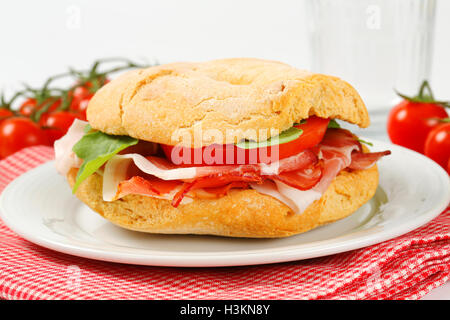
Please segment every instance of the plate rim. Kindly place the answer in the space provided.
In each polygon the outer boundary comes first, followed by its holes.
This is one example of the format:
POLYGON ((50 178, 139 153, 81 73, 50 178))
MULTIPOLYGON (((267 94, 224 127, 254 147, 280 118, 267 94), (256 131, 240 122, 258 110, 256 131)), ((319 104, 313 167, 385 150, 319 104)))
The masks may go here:
MULTIPOLYGON (((214 255, 214 252, 196 252, 195 254, 172 251, 168 252, 144 249, 137 249, 140 253, 129 252, 109 251, 100 248, 86 247, 67 242, 61 242, 28 232, 27 228, 21 228, 14 219, 9 217, 6 211, 5 204, 8 190, 13 188, 28 176, 45 166, 52 166, 54 161, 50 161, 40 165, 28 171, 16 178, 7 185, 0 196, 0 217, 8 228, 26 240, 46 248, 66 254, 97 260, 119 263, 153 266, 178 267, 220 267, 268 264, 301 260, 325 256, 349 251, 373 245, 398 237, 424 225, 436 217, 447 207, 450 200, 450 178, 447 184, 447 197, 443 195, 441 203, 436 204, 427 213, 416 216, 413 220, 396 225, 382 232, 371 233, 360 237, 344 239, 336 243, 332 244, 338 237, 345 237, 352 234, 344 234, 335 238, 315 241, 307 243, 288 245, 281 248, 264 249, 255 249, 244 251, 221 252, 214 255)), ((446 171, 433 161, 423 155, 403 147, 374 139, 369 139, 378 145, 399 150, 428 163, 440 178, 448 177, 446 171)))

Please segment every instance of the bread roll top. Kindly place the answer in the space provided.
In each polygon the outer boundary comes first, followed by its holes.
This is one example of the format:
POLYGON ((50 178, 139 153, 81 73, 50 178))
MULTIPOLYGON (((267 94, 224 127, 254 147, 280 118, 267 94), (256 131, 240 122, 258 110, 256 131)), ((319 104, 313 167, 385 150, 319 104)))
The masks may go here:
POLYGON ((90 101, 87 111, 88 120, 93 128, 109 134, 118 135, 126 135, 143 140, 170 145, 182 144, 193 147, 205 146, 215 143, 235 143, 245 139, 263 141, 289 128, 294 124, 313 115, 324 118, 340 119, 366 128, 370 122, 366 107, 356 90, 348 83, 336 77, 313 73, 295 68, 279 62, 249 58, 235 58, 196 63, 174 63, 130 71, 123 74, 100 89, 90 101), (226 141, 218 141, 220 133, 226 141), (193 137, 189 141, 184 137, 193 137))

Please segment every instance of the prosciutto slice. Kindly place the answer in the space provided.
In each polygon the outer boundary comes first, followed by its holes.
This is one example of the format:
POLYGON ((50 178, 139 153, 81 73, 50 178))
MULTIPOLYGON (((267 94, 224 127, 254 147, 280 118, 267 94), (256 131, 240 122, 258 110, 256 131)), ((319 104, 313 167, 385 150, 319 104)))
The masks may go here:
POLYGON ((369 168, 373 166, 376 162, 377 161, 384 156, 390 155, 392 151, 386 150, 388 151, 369 153, 356 153, 352 154, 352 161, 349 167, 348 166, 349 169, 358 170, 364 170, 369 168))
POLYGON ((319 145, 319 156, 323 162, 323 167, 322 178, 314 187, 315 190, 323 194, 327 189, 339 172, 347 167, 351 164, 353 152, 361 152, 362 148, 360 143, 356 139, 349 131, 342 129, 329 129, 325 135, 323 140, 319 145))
POLYGON ((180 187, 183 183, 179 181, 169 181, 161 180, 157 178, 145 178, 138 176, 134 176, 127 180, 120 182, 118 188, 116 198, 120 198, 126 195, 131 194, 137 194, 153 196, 163 196, 169 194, 174 190, 180 187))
MULTIPOLYGON (((291 157, 283 159, 271 165, 260 164, 248 165, 210 166, 194 167, 180 167, 173 164, 163 158, 151 156, 145 157, 138 154, 127 154, 117 155, 107 162, 104 169, 103 182, 103 201, 113 201, 119 198, 117 192, 119 184, 127 178, 127 171, 131 164, 136 166, 143 174, 153 176, 162 180, 181 180, 187 183, 191 183, 200 178, 207 177, 222 180, 227 182, 255 182, 255 176, 261 181, 261 176, 277 174, 291 170, 298 170, 309 167, 317 163, 318 159, 316 155, 310 150, 305 151, 291 157), (224 180, 223 177, 229 177, 224 180)), ((179 193, 179 200, 173 203, 181 203, 182 197, 179 193)))
POLYGON ((226 186, 232 184, 238 184, 239 188, 243 183, 251 183, 249 182, 261 183, 263 180, 261 176, 255 173, 245 173, 247 174, 239 175, 227 174, 218 176, 214 176, 198 178, 191 182, 185 182, 182 188, 177 193, 173 199, 172 204, 175 208, 179 205, 184 197, 189 191, 199 189, 210 188, 214 188, 226 186))
POLYGON ((270 175, 270 179, 277 181, 283 182, 283 183, 300 190, 307 190, 311 188, 317 184, 320 180, 322 176, 323 171, 322 166, 318 165, 300 170, 298 170, 287 172, 283 172, 277 175, 271 176, 270 175))

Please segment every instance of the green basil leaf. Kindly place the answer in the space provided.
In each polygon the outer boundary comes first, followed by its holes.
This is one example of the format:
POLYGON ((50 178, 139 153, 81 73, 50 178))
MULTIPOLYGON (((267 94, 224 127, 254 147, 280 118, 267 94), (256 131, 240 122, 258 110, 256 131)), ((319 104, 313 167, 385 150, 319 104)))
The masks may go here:
POLYGON ((269 138, 268 140, 259 142, 246 140, 240 142, 236 144, 237 147, 245 149, 251 149, 263 147, 267 147, 279 144, 287 143, 300 137, 303 132, 303 130, 293 127, 289 129, 284 131, 279 135, 275 137, 269 138))
POLYGON ((341 128, 341 127, 338 122, 334 119, 331 119, 328 125, 328 128, 341 128))
POLYGON ((82 182, 87 178, 94 173, 106 162, 119 152, 130 146, 134 145, 138 143, 138 139, 132 138, 128 136, 117 136, 109 135, 99 131, 87 132, 74 146, 72 150, 83 162, 78 172, 72 192, 74 193, 82 182))

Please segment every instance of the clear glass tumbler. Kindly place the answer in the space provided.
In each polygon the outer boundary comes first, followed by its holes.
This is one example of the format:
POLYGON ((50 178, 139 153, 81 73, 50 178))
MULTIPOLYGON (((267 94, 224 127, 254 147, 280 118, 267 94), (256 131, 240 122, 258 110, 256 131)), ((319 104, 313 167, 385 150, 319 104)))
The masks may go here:
POLYGON ((428 78, 430 73, 436 0, 306 0, 312 64, 312 71, 320 73, 332 74, 342 78, 350 83, 359 91, 371 114, 386 113, 395 100, 394 88, 403 93, 410 95, 415 95, 422 81, 428 78))

